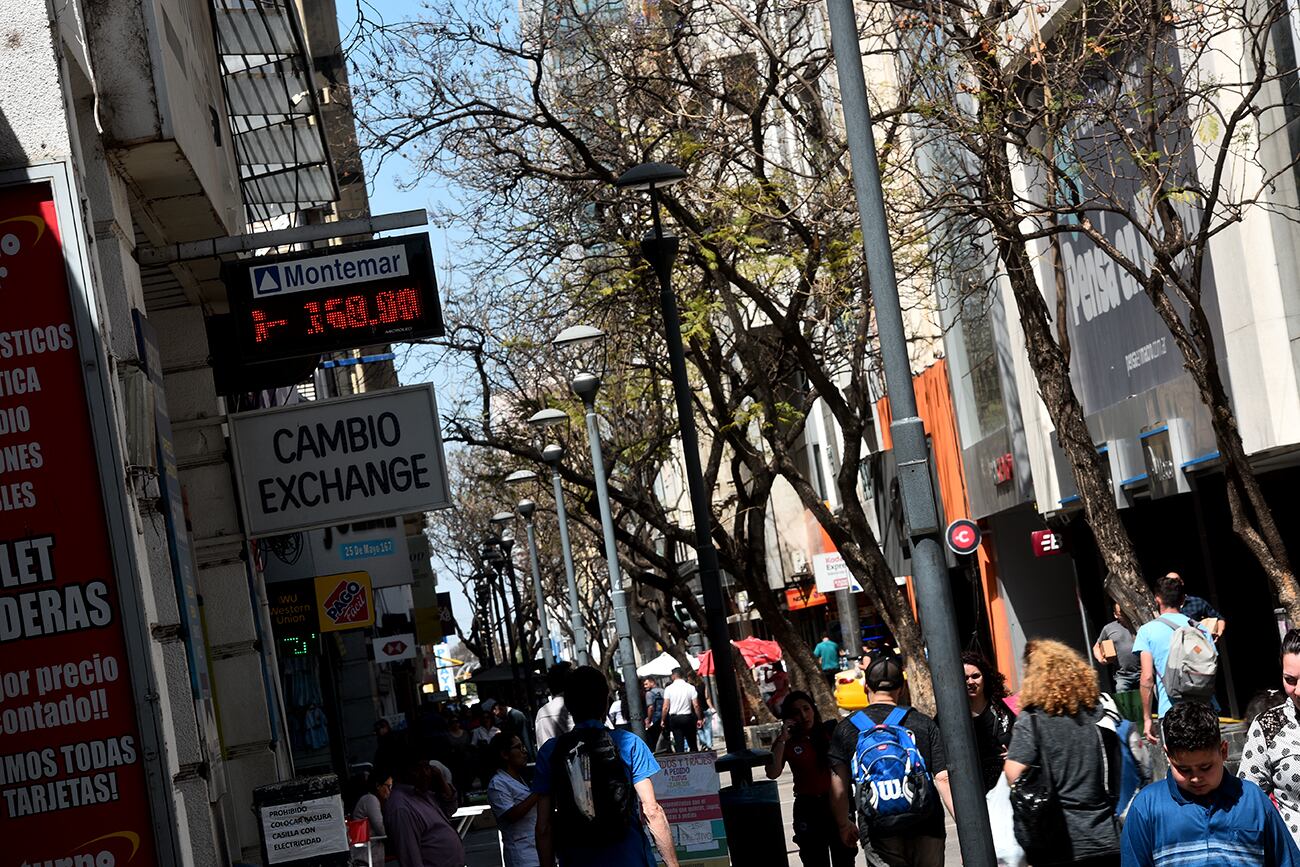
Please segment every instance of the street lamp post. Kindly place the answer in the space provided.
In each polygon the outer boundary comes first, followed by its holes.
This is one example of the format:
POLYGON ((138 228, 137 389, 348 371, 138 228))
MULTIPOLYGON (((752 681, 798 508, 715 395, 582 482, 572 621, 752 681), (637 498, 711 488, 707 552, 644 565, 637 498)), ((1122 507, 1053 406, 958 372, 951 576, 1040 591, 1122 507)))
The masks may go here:
POLYGON ((536 503, 530 499, 523 499, 517 505, 516 509, 520 516, 524 519, 529 552, 535 598, 542 644, 543 658, 548 672, 555 663, 551 646, 549 625, 545 607, 545 598, 543 594, 533 516, 536 509, 536 503))
POLYGON ((963 863, 969 867, 993 867, 996 861, 960 656, 960 646, 934 496, 924 424, 918 416, 903 318, 899 298, 861 57, 861 48, 852 0, 828 0, 828 13, 864 249, 892 418, 891 431, 903 510, 912 544, 912 567, 919 616, 926 643, 939 718, 947 748, 955 816, 963 863))
MULTIPOLYGON (((564 453, 563 447, 557 443, 550 443, 543 448, 542 459, 551 469, 553 495, 557 512, 557 522, 565 569, 570 613, 570 623, 573 636, 576 660, 579 665, 589 665, 589 642, 579 603, 575 570, 569 538, 566 508, 559 469, 564 453)), ((529 424, 540 427, 550 427, 560 423, 568 423, 568 414, 552 408, 539 411, 528 419, 529 424)))
MULTIPOLYGON (((517 701, 519 685, 522 681, 518 649, 522 648, 522 634, 518 631, 521 606, 513 569, 511 553, 514 540, 493 535, 484 542, 484 560, 493 567, 501 590, 501 600, 504 611, 503 623, 506 635, 514 690, 517 701), (504 586, 507 576, 511 587, 515 617, 511 618, 504 591, 504 586), (515 629, 510 628, 513 619, 515 629)), ((507 523, 513 516, 509 513, 499 513, 490 520, 499 527, 503 526, 501 519, 503 514, 507 523)), ((526 704, 531 707, 532 701, 528 696, 531 692, 531 683, 525 693, 526 704)))
MULTIPOLYGON (((601 383, 599 375, 584 369, 572 378, 571 387, 584 406, 597 498, 601 516, 607 567, 610 578, 620 661, 632 730, 640 736, 644 736, 644 701, 637 675, 627 598, 618 561, 616 541, 595 404, 595 399, 601 383)), ((552 341, 554 346, 562 348, 590 347, 603 340, 604 334, 599 329, 580 325, 566 329, 552 341)))
POLYGON ((660 288, 660 299, 691 507, 695 526, 697 561, 715 670, 720 713, 722 717, 727 754, 718 760, 718 769, 730 771, 733 784, 720 792, 729 843, 735 863, 787 864, 778 790, 775 781, 753 782, 752 767, 765 760, 767 754, 754 752, 745 745, 741 699, 732 657, 717 554, 711 539, 712 500, 704 482, 696 424, 682 338, 680 316, 670 277, 679 246, 677 237, 664 234, 660 210, 659 191, 686 178, 682 169, 662 163, 648 163, 631 168, 614 183, 618 188, 645 191, 650 195, 653 229, 641 242, 641 253, 656 273, 660 288))

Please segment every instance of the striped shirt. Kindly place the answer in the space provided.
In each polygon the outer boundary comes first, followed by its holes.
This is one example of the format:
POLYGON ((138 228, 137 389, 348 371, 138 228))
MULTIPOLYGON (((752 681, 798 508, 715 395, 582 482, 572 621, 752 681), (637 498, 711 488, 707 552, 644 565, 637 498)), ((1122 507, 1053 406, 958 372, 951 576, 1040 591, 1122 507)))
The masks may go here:
POLYGON ((1126 819, 1121 840, 1123 867, 1217 867, 1222 864, 1237 867, 1300 867, 1300 853, 1271 801, 1256 785, 1225 774, 1219 787, 1204 799, 1189 799, 1177 786, 1172 775, 1143 789, 1135 799, 1126 819))

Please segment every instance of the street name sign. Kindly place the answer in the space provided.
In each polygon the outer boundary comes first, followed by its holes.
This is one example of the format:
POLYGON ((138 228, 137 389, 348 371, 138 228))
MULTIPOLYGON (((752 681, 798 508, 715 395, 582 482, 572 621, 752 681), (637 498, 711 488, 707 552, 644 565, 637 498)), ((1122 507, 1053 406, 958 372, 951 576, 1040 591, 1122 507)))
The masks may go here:
POLYGON ((433 385, 420 385, 331 400, 310 402, 231 415, 229 421, 236 474, 247 534, 255 538, 325 526, 445 508, 451 505, 433 385))

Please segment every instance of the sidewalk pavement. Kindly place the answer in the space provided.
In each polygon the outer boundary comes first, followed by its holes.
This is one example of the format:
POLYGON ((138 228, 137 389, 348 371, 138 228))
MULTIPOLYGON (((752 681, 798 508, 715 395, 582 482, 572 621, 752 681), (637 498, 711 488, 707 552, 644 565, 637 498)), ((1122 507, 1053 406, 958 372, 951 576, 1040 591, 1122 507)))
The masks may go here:
MULTIPOLYGON (((467 867, 503 867, 498 844, 497 830, 493 828, 470 832, 465 841, 467 867)), ((792 777, 788 768, 778 780, 787 849, 790 867, 799 867, 800 863, 797 847, 793 843, 792 817, 793 789, 792 777)), ((961 861, 955 826, 949 816, 947 820, 947 843, 945 865, 960 865, 961 861)), ((856 864, 862 867, 867 863, 863 854, 859 852, 856 864)))

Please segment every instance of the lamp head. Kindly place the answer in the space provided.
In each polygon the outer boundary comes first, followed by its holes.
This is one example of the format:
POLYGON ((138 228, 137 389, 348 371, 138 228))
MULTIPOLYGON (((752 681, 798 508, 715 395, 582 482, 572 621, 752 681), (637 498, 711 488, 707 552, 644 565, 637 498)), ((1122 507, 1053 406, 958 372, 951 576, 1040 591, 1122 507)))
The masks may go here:
POLYGON ((509 484, 519 484, 534 481, 538 479, 537 474, 531 470, 522 469, 513 472, 506 476, 504 481, 509 484))
POLYGON ((554 338, 552 345, 561 368, 570 376, 583 372, 592 372, 599 376, 603 376, 607 362, 607 344, 605 332, 598 328, 588 325, 577 325, 567 328, 554 338))
POLYGON ((549 466, 554 467, 558 465, 563 458, 564 454, 564 448, 560 445, 556 443, 551 443, 544 447, 542 454, 543 461, 549 466))
POLYGON ((527 521, 531 522, 533 516, 536 510, 536 503, 531 499, 526 498, 519 501, 516 507, 517 512, 527 521))
POLYGON ((570 383, 573 392, 588 406, 592 405, 601 384, 600 378, 593 373, 584 371, 577 374, 570 383))
POLYGON ((562 410, 555 408, 546 408, 535 413, 527 419, 527 423, 532 426, 539 428, 546 428, 561 424, 566 424, 569 420, 569 415, 562 410))
POLYGON ((507 526, 512 522, 514 517, 511 512, 502 511, 495 514, 489 519, 492 524, 500 528, 507 526))
POLYGON ((638 191, 647 191, 653 189, 663 189, 678 183, 687 177, 686 173, 678 167, 660 162, 650 162, 635 166, 627 171, 613 183, 617 188, 638 191))

